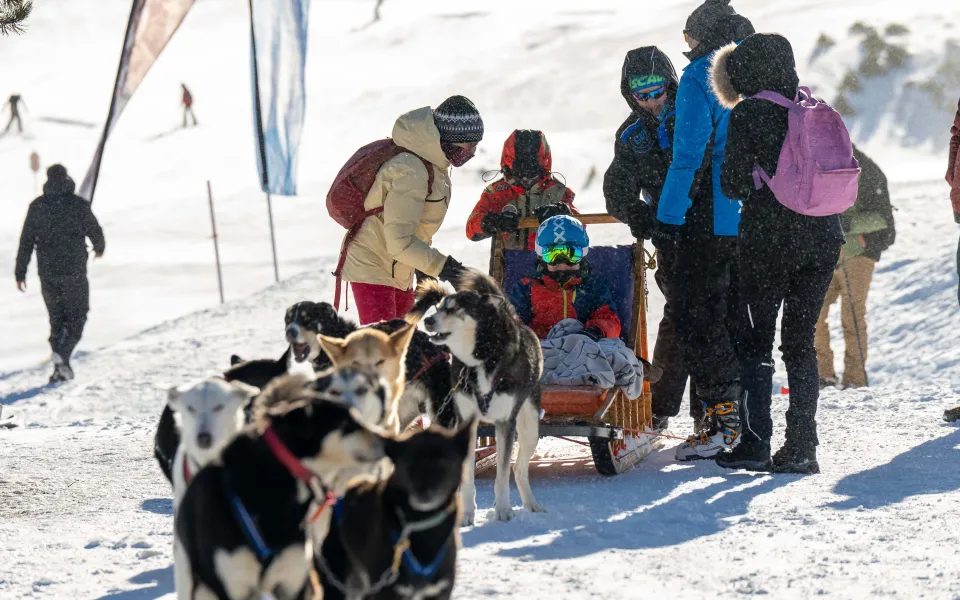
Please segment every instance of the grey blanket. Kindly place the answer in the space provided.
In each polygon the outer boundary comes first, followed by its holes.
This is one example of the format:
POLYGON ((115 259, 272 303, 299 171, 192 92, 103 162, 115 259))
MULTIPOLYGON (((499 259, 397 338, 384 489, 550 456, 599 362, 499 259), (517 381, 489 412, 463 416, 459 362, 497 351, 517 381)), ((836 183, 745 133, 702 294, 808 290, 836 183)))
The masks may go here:
POLYGON ((619 339, 604 338, 597 342, 582 334, 583 326, 577 319, 565 319, 556 324, 541 343, 544 359, 544 370, 542 380, 544 384, 599 387, 609 389, 618 385, 632 401, 641 395, 643 386, 643 367, 632 351, 619 339))

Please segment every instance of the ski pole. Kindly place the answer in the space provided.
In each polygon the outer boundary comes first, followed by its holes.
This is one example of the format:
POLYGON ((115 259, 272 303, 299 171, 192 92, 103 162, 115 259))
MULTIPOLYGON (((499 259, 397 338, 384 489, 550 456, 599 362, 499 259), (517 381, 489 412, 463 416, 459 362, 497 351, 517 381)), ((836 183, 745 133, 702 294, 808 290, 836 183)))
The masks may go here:
POLYGON ((846 287, 857 340, 858 349, 862 367, 863 368, 865 385, 869 386, 869 383, 866 366, 865 357, 860 329, 852 292, 851 282, 849 276, 845 260, 841 260, 841 266, 843 273, 846 287))

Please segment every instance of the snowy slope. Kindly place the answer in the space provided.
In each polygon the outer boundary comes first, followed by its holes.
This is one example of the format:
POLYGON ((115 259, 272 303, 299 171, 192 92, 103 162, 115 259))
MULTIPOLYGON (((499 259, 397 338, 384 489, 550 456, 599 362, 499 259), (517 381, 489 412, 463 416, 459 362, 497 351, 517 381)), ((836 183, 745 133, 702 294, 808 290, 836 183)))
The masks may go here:
MULTIPOLYGON (((602 174, 612 156, 611 136, 627 112, 617 82, 624 52, 641 44, 657 43, 683 67, 681 25, 696 1, 663 2, 653 11, 644 3, 570 0, 552 1, 467 0, 453 4, 436 0, 391 0, 385 4, 383 23, 365 29, 372 3, 355 0, 330 0, 313 6, 307 71, 308 105, 300 164, 300 197, 274 199, 281 276, 328 267, 343 232, 325 216, 322 199, 336 170, 358 145, 387 134, 399 113, 462 92, 476 101, 484 116, 488 133, 478 159, 455 173, 454 201, 437 246, 473 264, 485 265, 482 247, 463 243, 462 224, 482 190, 481 172, 497 168, 501 142, 514 127, 544 127, 555 151, 555 166, 577 192, 581 207, 599 210, 603 205, 598 179, 588 190, 582 187, 592 166, 602 174)), ((142 328, 218 302, 204 183, 210 178, 215 193, 227 298, 240 298, 273 282, 264 196, 258 191, 250 116, 248 24, 243 0, 199 0, 130 103, 108 145, 94 207, 107 232, 108 252, 91 270, 93 308, 81 351, 122 339, 142 328), (200 128, 179 131, 179 82, 193 89, 200 128)), ((0 263, 12 265, 23 216, 36 188, 27 157, 36 149, 45 165, 63 161, 79 181, 86 170, 106 114, 129 5, 127 0, 47 0, 37 4, 28 34, 0 41, 3 93, 21 93, 27 104, 28 137, 0 136, 0 200, 6 218, 0 221, 0 263)), ((803 76, 822 86, 821 71, 805 64, 821 32, 842 40, 852 23, 875 14, 879 26, 893 21, 910 25, 914 40, 930 29, 929 48, 939 48, 960 34, 944 27, 960 22, 960 5, 930 7, 896 1, 744 0, 735 4, 763 30, 782 30, 793 40, 803 76)), ((10 286, 0 286, 0 302, 5 308, 0 330, 7 341, 0 350, 0 367, 24 367, 46 358, 46 318, 32 267, 27 298, 10 286)), ((940 177, 943 161, 920 150, 904 154, 880 138, 863 140, 867 150, 892 155, 883 165, 894 179, 931 180, 940 177)), ((842 67, 852 51, 841 48, 828 62, 842 67)), ((884 99, 882 119, 897 108, 884 99)))
MULTIPOLYGON (((331 298, 330 276, 341 232, 322 212, 326 185, 355 146, 388 133, 397 113, 462 92, 476 100, 489 132, 479 158, 454 174, 455 200, 435 245, 467 263, 483 267, 488 246, 465 241, 462 225, 482 189, 481 172, 497 165, 501 141, 513 127, 545 127, 554 150, 556 167, 577 191, 580 208, 602 209, 599 184, 581 189, 591 165, 603 172, 612 155, 611 136, 626 112, 618 88, 618 72, 626 49, 658 42, 682 66, 682 22, 696 2, 647 3, 563 0, 551 2, 388 0, 382 24, 364 29, 371 3, 330 0, 313 4, 308 75, 308 112, 300 172, 301 197, 274 200, 283 283, 258 292, 272 281, 264 199, 257 189, 250 118, 245 1, 200 0, 119 121, 107 153, 94 208, 107 229, 108 255, 92 266, 93 310, 75 367, 79 380, 58 388, 45 388, 46 322, 35 278, 27 299, 1 285, 0 404, 19 413, 26 427, 0 433, 0 597, 147 599, 172 594, 170 493, 151 456, 151 438, 166 386, 223 369, 230 354, 273 356, 282 352, 282 310, 295 300, 331 298), (204 186, 209 177, 216 194, 228 304, 217 308, 204 186), (179 81, 192 86, 201 127, 187 132, 176 130, 179 81)), ((710 465, 674 466, 670 447, 629 473, 611 480, 598 477, 575 446, 543 440, 533 478, 547 516, 522 514, 510 525, 484 520, 465 532, 457 597, 588 598, 602 596, 694 598, 735 592, 783 597, 960 597, 960 523, 954 513, 960 497, 960 432, 937 423, 944 406, 960 403, 960 344, 954 261, 957 227, 951 222, 937 143, 918 144, 884 133, 858 139, 892 177, 899 239, 878 268, 870 300, 872 390, 825 393, 821 401, 822 476, 806 478, 736 475, 710 465)), ((63 161, 79 180, 94 146, 106 108, 129 2, 47 0, 38 4, 27 36, 0 40, 5 90, 24 94, 30 138, 0 137, 0 200, 6 208, 0 226, 0 261, 12 265, 21 220, 34 188, 26 157, 35 148, 46 162, 63 161)), ((780 30, 793 40, 803 76, 833 94, 829 72, 850 68, 856 49, 845 41, 815 63, 807 64, 821 32, 843 41, 851 25, 867 15, 908 25, 925 61, 958 33, 959 9, 891 1, 743 0, 734 4, 762 30, 780 30)), ((855 99, 888 132, 896 130, 899 103, 872 102, 868 93, 855 99)), ((624 227, 592 231, 603 244, 627 239, 624 227)), ((492 505, 492 481, 480 479, 480 507, 492 505)), ((651 290, 651 330, 659 317, 663 299, 651 290)), ((674 430, 687 434, 689 421, 677 420, 674 430)), ((835 322, 835 351, 843 347, 835 322)))

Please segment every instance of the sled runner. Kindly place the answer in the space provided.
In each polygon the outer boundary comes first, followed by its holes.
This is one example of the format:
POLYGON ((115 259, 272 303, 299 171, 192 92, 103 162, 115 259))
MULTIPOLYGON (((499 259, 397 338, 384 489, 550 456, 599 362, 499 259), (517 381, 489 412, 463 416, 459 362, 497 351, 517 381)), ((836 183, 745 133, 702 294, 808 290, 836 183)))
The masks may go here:
MULTIPOLYGON (((606 475, 615 475, 623 472, 642 460, 656 448, 658 437, 641 432, 653 430, 650 384, 645 383, 643 394, 634 401, 628 400, 619 388, 607 389, 592 387, 546 385, 543 389, 542 406, 544 415, 540 424, 540 437, 582 437, 588 440, 597 472, 606 475)), ((602 276, 611 287, 622 325, 622 339, 637 356, 648 359, 646 313, 647 286, 646 271, 652 260, 640 241, 630 246, 591 246, 589 259, 592 273, 602 276)), ((490 274, 506 291, 518 281, 536 272, 537 253, 526 250, 505 250, 500 235, 492 239, 490 274)), ((614 217, 604 214, 575 215, 585 225, 620 223, 614 217)), ((537 219, 523 219, 520 227, 537 229, 537 219)), ((494 427, 480 427, 481 436, 492 436, 494 427)), ((478 448, 492 446, 492 438, 481 438, 478 448)), ((478 450, 478 458, 484 454, 478 450)))

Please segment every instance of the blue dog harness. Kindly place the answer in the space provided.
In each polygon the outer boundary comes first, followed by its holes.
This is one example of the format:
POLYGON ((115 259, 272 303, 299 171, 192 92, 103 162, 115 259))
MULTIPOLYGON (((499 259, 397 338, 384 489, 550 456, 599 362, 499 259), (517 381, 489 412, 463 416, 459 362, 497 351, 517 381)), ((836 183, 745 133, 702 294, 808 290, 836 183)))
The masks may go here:
POLYGON ((228 481, 228 477, 225 471, 224 476, 225 491, 232 511, 249 545, 254 551, 261 565, 267 565, 276 555, 278 551, 266 544, 261 535, 252 517, 240 499, 234 492, 228 481))

